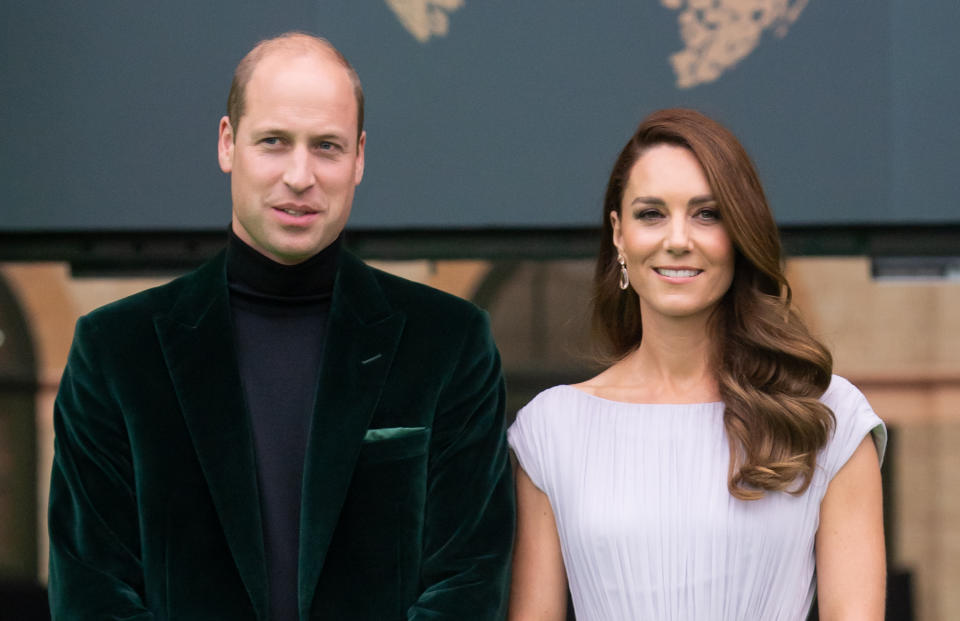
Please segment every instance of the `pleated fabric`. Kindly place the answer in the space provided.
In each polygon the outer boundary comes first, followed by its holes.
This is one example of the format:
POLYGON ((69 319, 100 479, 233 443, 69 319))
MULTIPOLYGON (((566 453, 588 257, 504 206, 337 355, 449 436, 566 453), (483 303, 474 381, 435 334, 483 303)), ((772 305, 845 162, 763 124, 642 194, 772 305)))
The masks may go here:
POLYGON ((564 384, 544 391, 520 411, 509 431, 510 444, 531 481, 548 496, 556 519, 565 566, 578 621, 677 620, 724 620, 803 621, 814 597, 814 541, 819 519, 819 506, 829 482, 871 431, 881 459, 886 445, 886 429, 860 392, 846 380, 836 376, 821 400, 834 411, 838 423, 819 459, 810 488, 800 497, 777 491, 753 502, 733 498, 727 489, 728 444, 723 425, 723 403, 673 404, 635 404, 605 400, 564 384))

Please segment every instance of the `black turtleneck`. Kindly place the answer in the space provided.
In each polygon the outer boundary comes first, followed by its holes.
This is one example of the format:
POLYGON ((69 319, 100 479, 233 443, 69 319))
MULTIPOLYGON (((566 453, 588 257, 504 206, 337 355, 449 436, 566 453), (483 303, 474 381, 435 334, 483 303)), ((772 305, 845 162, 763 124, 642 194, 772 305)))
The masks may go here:
POLYGON ((276 263, 243 242, 231 231, 227 254, 227 274, 234 331, 244 395, 251 420, 257 467, 270 594, 270 620, 281 621, 297 618, 299 522, 303 469, 309 428, 314 408, 327 324, 340 247, 339 239, 311 259, 293 266, 276 263))

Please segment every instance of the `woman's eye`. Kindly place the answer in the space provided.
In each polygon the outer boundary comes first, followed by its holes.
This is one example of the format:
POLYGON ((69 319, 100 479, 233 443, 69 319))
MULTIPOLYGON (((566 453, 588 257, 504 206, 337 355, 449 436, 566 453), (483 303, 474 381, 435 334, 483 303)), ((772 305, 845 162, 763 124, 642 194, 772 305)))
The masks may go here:
POLYGON ((655 220, 661 218, 662 214, 659 210, 650 208, 636 211, 634 215, 635 219, 642 220, 655 220))
POLYGON ((706 221, 718 221, 721 219, 719 211, 711 208, 699 210, 696 215, 699 219, 706 221))

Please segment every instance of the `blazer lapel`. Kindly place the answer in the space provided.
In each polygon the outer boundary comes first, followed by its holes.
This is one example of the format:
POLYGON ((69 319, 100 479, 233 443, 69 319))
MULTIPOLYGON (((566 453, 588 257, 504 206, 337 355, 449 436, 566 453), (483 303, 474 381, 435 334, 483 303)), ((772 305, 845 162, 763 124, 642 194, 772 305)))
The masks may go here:
POLYGON ((243 396, 233 335, 223 253, 201 268, 169 314, 155 318, 155 325, 170 375, 196 452, 236 566, 259 618, 266 619, 268 607, 266 569, 253 441, 243 396))
POLYGON ((300 534, 299 573, 300 619, 308 617, 327 551, 343 505, 363 438, 377 404, 403 330, 404 316, 390 309, 371 269, 345 250, 341 255, 328 326, 326 343, 315 412, 312 422, 304 471, 300 534))

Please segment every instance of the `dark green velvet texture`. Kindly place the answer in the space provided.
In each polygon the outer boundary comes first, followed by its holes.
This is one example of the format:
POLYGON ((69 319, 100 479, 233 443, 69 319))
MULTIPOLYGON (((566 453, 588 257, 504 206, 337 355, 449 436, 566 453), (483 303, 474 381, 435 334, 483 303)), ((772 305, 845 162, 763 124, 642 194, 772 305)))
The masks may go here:
MULTIPOLYGON (((513 494, 503 426, 503 387, 499 360, 485 314, 461 300, 371 269, 345 251, 342 256, 331 309, 325 356, 305 465, 301 523, 299 601, 301 619, 500 619, 504 616, 514 524, 513 494)), ((56 447, 50 494, 50 598, 54 619, 265 620, 268 599, 254 453, 231 333, 229 304, 222 254, 195 272, 162 287, 122 300, 80 318, 55 407, 56 447)))

